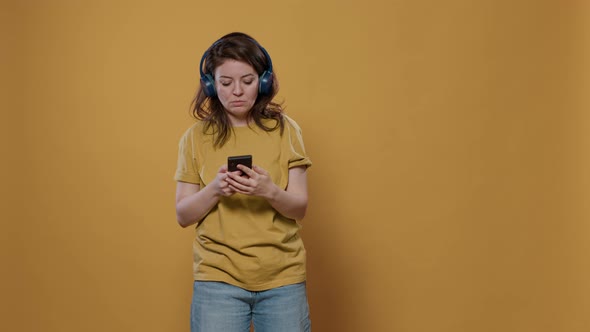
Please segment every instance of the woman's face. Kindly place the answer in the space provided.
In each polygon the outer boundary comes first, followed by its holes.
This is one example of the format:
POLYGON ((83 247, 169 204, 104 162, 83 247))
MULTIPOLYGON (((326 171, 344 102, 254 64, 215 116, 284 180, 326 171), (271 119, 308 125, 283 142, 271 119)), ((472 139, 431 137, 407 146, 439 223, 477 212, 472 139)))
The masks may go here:
POLYGON ((215 73, 215 86, 218 97, 225 109, 233 126, 246 126, 248 113, 255 103, 258 93, 258 75, 252 66, 244 62, 228 59, 216 68, 215 73))

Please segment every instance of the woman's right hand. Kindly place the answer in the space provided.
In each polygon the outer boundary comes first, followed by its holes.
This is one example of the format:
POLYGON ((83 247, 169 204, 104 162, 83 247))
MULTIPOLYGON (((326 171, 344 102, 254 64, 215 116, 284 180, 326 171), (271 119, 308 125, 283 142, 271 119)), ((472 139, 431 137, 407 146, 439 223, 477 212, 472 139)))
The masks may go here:
POLYGON ((220 197, 224 196, 227 197, 233 195, 235 191, 231 189, 227 180, 229 173, 225 164, 219 170, 214 180, 201 189, 199 184, 181 182, 177 182, 176 199, 176 209, 178 222, 183 228, 194 224, 206 216, 209 211, 219 202, 220 197))
POLYGON ((226 164, 220 167, 220 168, 214 180, 209 184, 215 188, 215 191, 218 195, 227 197, 232 196, 236 192, 232 189, 231 189, 227 180, 229 172, 226 164))

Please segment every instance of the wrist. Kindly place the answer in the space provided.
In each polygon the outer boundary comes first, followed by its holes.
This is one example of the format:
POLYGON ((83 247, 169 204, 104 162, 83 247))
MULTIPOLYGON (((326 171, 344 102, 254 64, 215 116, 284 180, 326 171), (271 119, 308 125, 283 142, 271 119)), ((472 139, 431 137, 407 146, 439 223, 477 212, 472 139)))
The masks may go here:
POLYGON ((279 196, 281 189, 275 184, 273 184, 266 198, 269 202, 271 202, 276 201, 278 196, 279 196))
POLYGON ((218 190, 214 185, 213 187, 212 183, 203 188, 203 191, 205 191, 214 198, 218 198, 222 196, 222 194, 221 190, 218 190))

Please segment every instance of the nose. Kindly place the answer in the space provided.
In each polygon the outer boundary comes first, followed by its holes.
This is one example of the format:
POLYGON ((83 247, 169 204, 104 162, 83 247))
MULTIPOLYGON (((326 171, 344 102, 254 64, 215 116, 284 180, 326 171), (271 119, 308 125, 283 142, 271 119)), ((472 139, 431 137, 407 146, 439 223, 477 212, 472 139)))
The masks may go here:
POLYGON ((243 89, 240 83, 238 83, 234 85, 233 94, 237 96, 238 96, 242 95, 244 90, 243 89))

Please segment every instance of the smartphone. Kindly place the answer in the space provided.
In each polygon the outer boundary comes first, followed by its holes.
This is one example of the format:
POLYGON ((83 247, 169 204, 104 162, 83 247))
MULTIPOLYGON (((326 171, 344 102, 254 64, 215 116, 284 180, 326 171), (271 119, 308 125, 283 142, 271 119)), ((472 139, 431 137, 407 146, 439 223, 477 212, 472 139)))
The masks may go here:
POLYGON ((243 165, 249 168, 252 168, 252 155, 243 155, 239 156, 232 156, 228 157, 228 161, 227 163, 229 172, 240 171, 237 167, 238 163, 239 164, 243 165))

